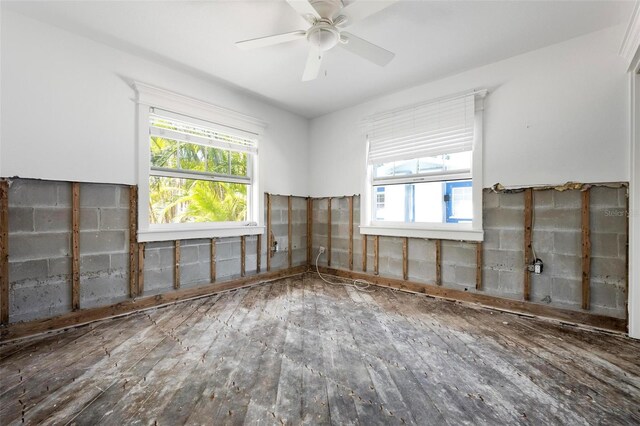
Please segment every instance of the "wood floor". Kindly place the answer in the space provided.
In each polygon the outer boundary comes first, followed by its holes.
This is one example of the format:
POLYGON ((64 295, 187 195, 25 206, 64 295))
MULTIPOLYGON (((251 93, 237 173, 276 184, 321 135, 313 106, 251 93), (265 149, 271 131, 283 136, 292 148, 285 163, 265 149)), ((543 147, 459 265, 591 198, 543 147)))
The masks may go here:
POLYGON ((378 288, 370 294, 345 287, 327 285, 315 278, 285 280, 204 298, 27 341, 8 344, 0 348, 1 372, 0 423, 5 424, 236 424, 492 424, 640 424, 640 342, 619 336, 598 333, 378 288))

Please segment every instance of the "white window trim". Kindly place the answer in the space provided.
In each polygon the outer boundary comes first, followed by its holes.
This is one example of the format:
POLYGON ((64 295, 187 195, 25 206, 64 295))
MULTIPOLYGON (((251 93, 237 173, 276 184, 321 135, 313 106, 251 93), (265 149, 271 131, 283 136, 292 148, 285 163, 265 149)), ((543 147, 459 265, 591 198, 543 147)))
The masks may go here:
POLYGON ((366 168, 365 179, 362 192, 361 203, 361 223, 359 228, 361 234, 388 236, 471 241, 484 241, 482 209, 483 171, 483 134, 484 99, 488 90, 479 90, 472 92, 475 96, 474 133, 471 176, 472 180, 473 208, 474 219, 472 224, 466 223, 388 223, 376 222, 372 217, 372 198, 373 166, 368 164, 367 160, 369 149, 367 142, 364 164, 366 168))
POLYGON ((158 108, 202 120, 241 130, 256 135, 259 144, 259 137, 267 126, 265 122, 249 116, 195 99, 134 81, 133 87, 137 93, 137 121, 138 165, 137 170, 138 192, 138 242, 163 241, 185 239, 225 237, 264 234, 262 197, 260 197, 260 186, 258 168, 259 159, 256 155, 250 165, 251 169, 250 173, 254 178, 249 196, 250 200, 247 222, 238 223, 191 223, 156 225, 150 224, 148 211, 150 164, 149 141, 149 122, 150 108, 158 108))

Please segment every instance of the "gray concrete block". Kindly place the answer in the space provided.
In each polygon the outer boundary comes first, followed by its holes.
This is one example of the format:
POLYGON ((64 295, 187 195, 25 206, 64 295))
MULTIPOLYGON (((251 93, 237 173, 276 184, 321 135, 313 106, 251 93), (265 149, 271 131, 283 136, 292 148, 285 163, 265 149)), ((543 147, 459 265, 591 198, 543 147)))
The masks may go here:
POLYGON ((398 258, 402 259, 402 249, 403 239, 395 237, 379 237, 379 257, 389 257, 398 258))
POLYGON ((100 222, 99 226, 100 230, 127 230, 129 227, 129 210, 120 208, 101 208, 99 216, 100 216, 100 222))
POLYGON ((524 267, 524 262, 523 253, 518 251, 491 250, 485 249, 483 255, 483 259, 485 268, 506 271, 514 271, 516 270, 521 271, 524 267))
POLYGON ((501 297, 515 298, 519 299, 523 297, 523 291, 524 273, 522 270, 518 271, 509 271, 503 270, 499 272, 499 289, 501 297))
POLYGON ((90 184, 80 184, 80 207, 115 207, 118 205, 116 195, 117 186, 110 184, 90 184))
POLYGON ((435 263, 422 260, 409 260, 409 280, 414 281, 428 283, 433 284, 435 281, 435 263))
POLYGON ((175 262, 175 250, 171 247, 163 247, 165 248, 145 249, 145 269, 160 269, 169 267, 172 268, 175 262))
POLYGON ((83 308, 90 308, 110 305, 128 298, 128 289, 129 281, 127 276, 122 274, 100 274, 100 275, 88 278, 82 278, 80 289, 80 306, 83 308))
POLYGON ((599 306, 609 308, 617 308, 617 285, 601 281, 592 281, 590 287, 590 306, 599 306))
POLYGON ((476 267, 460 266, 454 266, 454 282, 459 285, 469 289, 475 289, 476 279, 476 267))
POLYGON ((123 231, 101 231, 97 232, 91 231, 80 232, 80 247, 81 253, 86 254, 105 253, 126 251, 128 242, 123 231))
POLYGON ((32 286, 14 287, 10 289, 9 306, 9 316, 12 323, 48 318, 66 313, 71 311, 71 297, 70 284, 66 281, 51 281, 44 283, 36 283, 32 286))
POLYGON ((118 195, 117 193, 118 202, 118 206, 124 208, 128 210, 129 208, 129 196, 130 190, 129 186, 123 185, 118 185, 117 187, 118 195))
MULTIPOLYGON (((225 278, 228 279, 232 277, 240 276, 240 259, 228 259, 226 260, 222 260, 217 262, 216 267, 216 273, 217 279, 221 280, 225 278)), ((282 256, 275 256, 272 259, 272 269, 278 269, 282 267, 282 256)))
POLYGON ((80 270, 81 274, 100 272, 105 272, 109 271, 111 262, 110 255, 106 254, 101 254, 97 255, 80 255, 80 270))
POLYGON ((520 210, 524 210, 524 192, 519 192, 517 193, 500 193, 499 197, 500 208, 516 208, 520 210))
POLYGON ((596 187, 598 186, 590 188, 590 206, 593 207, 599 206, 604 207, 624 207, 619 202, 619 197, 618 190, 614 188, 602 187, 596 187))
POLYGON ((408 246, 408 257, 410 260, 413 259, 421 261, 425 261, 431 258, 432 251, 427 247, 432 245, 431 243, 423 239, 414 238, 410 238, 408 246))
POLYGON ((61 184, 57 182, 26 179, 16 179, 11 181, 9 189, 8 200, 10 207, 23 207, 46 206, 57 206, 57 187, 61 184))
POLYGON ((499 249, 500 245, 500 230, 497 228, 488 228, 484 230, 484 234, 483 249, 499 249))
POLYGON ((558 231, 553 234, 554 236, 554 242, 553 246, 555 251, 555 253, 580 257, 582 248, 582 233, 573 231, 566 232, 558 231))
POLYGON ((71 210, 67 208, 41 208, 34 208, 34 216, 35 232, 56 232, 71 231, 71 210))
POLYGON ((98 230, 99 220, 99 209, 95 208, 80 208, 80 221, 79 225, 81 230, 98 230))
POLYGON ((442 241, 442 264, 467 265, 475 266, 476 258, 476 252, 475 245, 465 244, 463 245, 455 242, 447 241, 442 241))
POLYGON ((72 184, 68 182, 57 182, 57 201, 56 205, 60 207, 65 207, 72 208, 72 184))
POLYGON ((8 229, 9 233, 24 232, 34 232, 34 209, 30 207, 9 207, 9 225, 8 229))
POLYGON ((591 245, 591 255, 595 257, 601 257, 616 258, 619 256, 623 258, 626 256, 626 236, 623 236, 624 244, 621 248, 620 241, 620 234, 610 233, 591 233, 590 237, 591 245), (622 252, 619 251, 623 248, 622 252))
POLYGON ((524 213, 522 209, 508 208, 498 208, 494 209, 485 209, 483 220, 485 228, 499 228, 503 229, 507 228, 516 229, 522 229, 524 226, 524 213))
POLYGON ((151 270, 147 268, 145 263, 144 278, 145 276, 144 287, 144 295, 153 294, 160 292, 172 291, 174 284, 174 277, 172 268, 155 269, 151 270))
POLYGON ((71 275, 71 257, 60 257, 58 258, 50 258, 48 261, 48 273, 49 277, 62 277, 71 275))
POLYGON ((500 230, 500 242, 499 242, 501 250, 510 250, 516 251, 524 249, 524 230, 504 229, 506 230, 500 230))
POLYGON ((499 201, 499 194, 489 190, 484 190, 483 193, 483 209, 491 209, 498 208, 500 204, 499 201))
POLYGON ((552 277, 551 297, 554 302, 564 303, 579 304, 581 300, 581 279, 572 279, 561 277, 552 277))
POLYGON ((196 245, 186 245, 180 247, 180 263, 182 264, 199 263, 199 247, 196 245))
POLYGON ((577 210, 581 209, 582 201, 582 196, 580 190, 567 190, 565 191, 555 191, 554 198, 554 207, 561 209, 566 209, 577 210))
POLYGON ((38 260, 30 260, 19 262, 9 261, 9 279, 11 283, 27 280, 42 280, 48 277, 48 261, 45 259, 38 260))
POLYGON ((582 269, 581 258, 576 256, 559 254, 553 254, 550 260, 544 260, 544 273, 553 277, 576 278, 580 278, 582 269))
POLYGON ((40 234, 9 234, 9 255, 11 259, 16 261, 23 260, 47 258, 68 256, 70 252, 70 233, 42 233, 40 234))
POLYGON ((550 208, 554 206, 554 196, 556 192, 555 190, 538 190, 533 192, 533 198, 534 202, 533 204, 535 209, 544 208, 550 208))
POLYGON ((553 278, 547 275, 541 275, 531 274, 531 301, 536 302, 548 304, 554 303, 553 302, 551 290, 553 278))
POLYGON ((110 254, 110 271, 121 271, 129 269, 129 256, 128 252, 126 253, 118 253, 110 254))
MULTIPOLYGON (((539 230, 581 230, 581 213, 579 209, 561 209, 555 208, 553 209, 540 209, 535 211, 534 227, 539 230)), ((523 220, 520 226, 524 227, 524 222, 523 220)))
POLYGON ((591 257, 591 274, 592 278, 621 283, 625 281, 627 273, 626 260, 618 258, 611 258, 591 257))
POLYGON ((627 230, 627 216, 626 211, 622 208, 601 209, 593 208, 590 215, 590 225, 592 232, 626 234, 627 230))
POLYGON ((629 191, 627 187, 622 187, 624 188, 620 188, 617 190, 618 194, 618 206, 622 207, 627 208, 628 205, 629 191))
POLYGON ((190 284, 199 283, 210 283, 210 271, 209 264, 199 263, 194 263, 181 266, 180 272, 180 276, 181 286, 186 286, 190 284))
MULTIPOLYGON (((534 249, 538 255, 545 253, 554 253, 554 232, 549 230, 540 230, 534 227, 532 234, 532 244, 534 249)), ((524 240, 522 245, 520 250, 524 250, 524 240)))

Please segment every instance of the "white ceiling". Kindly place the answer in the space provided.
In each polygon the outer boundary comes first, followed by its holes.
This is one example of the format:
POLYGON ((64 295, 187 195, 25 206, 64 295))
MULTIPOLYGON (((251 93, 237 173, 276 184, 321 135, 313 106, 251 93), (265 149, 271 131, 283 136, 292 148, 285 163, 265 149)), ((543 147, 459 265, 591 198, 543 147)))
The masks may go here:
POLYGON ((300 82, 307 54, 306 42, 301 41, 250 51, 241 51, 234 45, 236 41, 306 28, 308 24, 283 0, 261 1, 226 0, 221 1, 41 1, 2 2, 4 7, 124 50, 162 62, 254 93, 285 109, 310 118, 356 104, 373 97, 450 75, 627 21, 633 8, 632 1, 402 1, 348 28, 350 32, 396 53, 394 60, 383 69, 342 49, 331 50, 325 56, 320 77, 312 82, 300 82))

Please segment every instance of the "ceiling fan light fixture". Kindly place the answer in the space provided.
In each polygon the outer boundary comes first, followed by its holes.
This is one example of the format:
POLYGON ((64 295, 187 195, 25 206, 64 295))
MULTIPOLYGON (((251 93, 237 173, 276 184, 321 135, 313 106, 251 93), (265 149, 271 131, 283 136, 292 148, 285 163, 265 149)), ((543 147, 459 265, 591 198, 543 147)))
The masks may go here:
POLYGON ((336 28, 328 24, 319 23, 307 31, 307 40, 321 51, 327 51, 336 46, 340 39, 340 33, 336 28))

